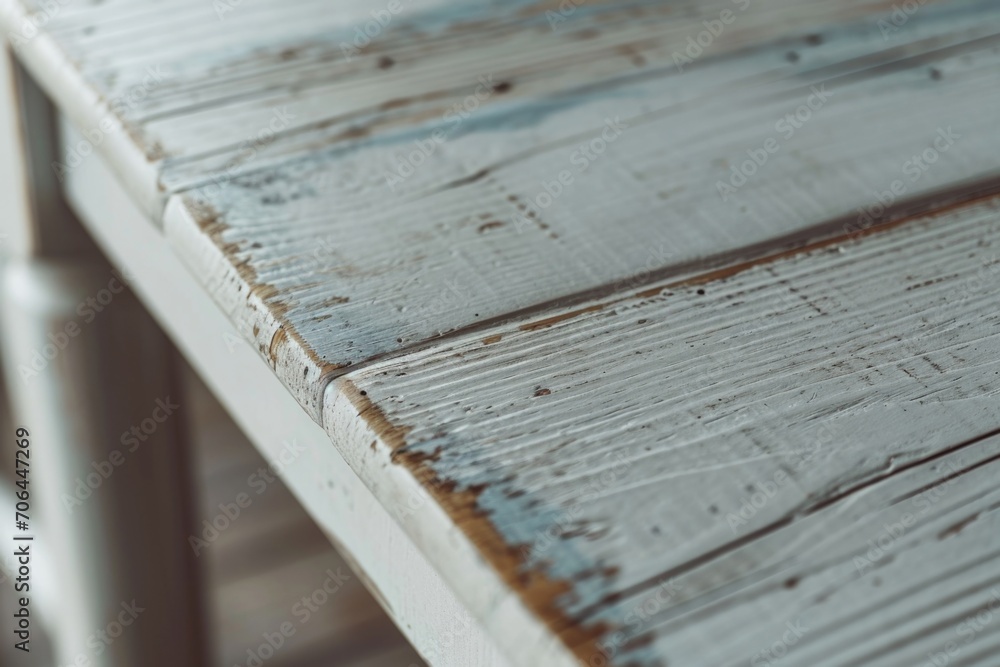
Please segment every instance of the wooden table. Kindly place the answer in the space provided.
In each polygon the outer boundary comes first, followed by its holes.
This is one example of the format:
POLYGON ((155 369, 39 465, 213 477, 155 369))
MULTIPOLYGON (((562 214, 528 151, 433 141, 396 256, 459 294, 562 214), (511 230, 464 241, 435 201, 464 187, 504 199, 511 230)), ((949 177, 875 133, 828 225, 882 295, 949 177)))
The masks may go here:
POLYGON ((677 0, 673 2, 423 2, 2 0, 2 21, 18 101, 0 121, 27 151, 2 156, 7 249, 5 365, 24 420, 53 448, 37 464, 74 612, 64 624, 63 656, 122 600, 141 588, 161 622, 159 630, 127 635, 106 665, 202 664, 191 538, 208 539, 202 521, 186 527, 183 437, 157 430, 163 444, 143 459, 147 484, 119 482, 107 496, 135 508, 110 522, 104 505, 70 517, 55 508, 66 484, 116 442, 123 425, 139 423, 170 385, 158 328, 180 349, 346 557, 424 658, 432 665, 996 665, 1000 651, 1000 467, 1000 258, 1000 7, 989 1, 677 0), (96 317, 27 380, 18 372, 115 279, 128 284, 159 326, 140 312, 96 317), (76 216, 100 248, 88 250, 76 216))

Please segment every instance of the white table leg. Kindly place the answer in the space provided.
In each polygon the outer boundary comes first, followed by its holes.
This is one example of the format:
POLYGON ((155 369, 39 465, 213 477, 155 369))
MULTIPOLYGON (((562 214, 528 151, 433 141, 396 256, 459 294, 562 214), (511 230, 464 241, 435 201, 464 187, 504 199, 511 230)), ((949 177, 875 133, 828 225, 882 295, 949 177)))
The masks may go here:
POLYGON ((102 667, 205 665, 204 630, 195 558, 188 545, 191 492, 181 429, 185 401, 171 387, 172 347, 63 204, 50 166, 55 144, 51 108, 5 51, 1 69, 6 82, 5 108, 0 117, 0 173, 10 177, 3 184, 3 252, 9 257, 0 277, 3 363, 16 421, 30 432, 31 534, 40 535, 33 548, 47 550, 59 593, 53 634, 57 664, 102 667))

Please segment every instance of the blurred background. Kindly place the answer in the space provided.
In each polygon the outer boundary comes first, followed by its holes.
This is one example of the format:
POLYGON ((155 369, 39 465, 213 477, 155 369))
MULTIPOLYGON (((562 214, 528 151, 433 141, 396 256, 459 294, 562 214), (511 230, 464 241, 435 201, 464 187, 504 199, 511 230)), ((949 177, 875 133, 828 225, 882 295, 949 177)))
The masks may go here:
MULTIPOLYGON (((275 479, 217 540, 204 549, 199 560, 208 582, 210 630, 214 666, 255 665, 247 651, 260 647, 264 636, 295 617, 296 605, 323 583, 325 571, 347 573, 344 589, 312 615, 274 656, 262 662, 271 667, 405 667, 425 665, 281 481, 275 479)), ((193 441, 198 517, 214 516, 220 503, 227 503, 261 477, 251 478, 268 465, 180 356, 175 355, 187 409, 177 411, 193 441)), ((8 462, 14 459, 11 434, 15 431, 7 395, 0 398, 0 432, 3 436, 3 481, 0 512, 5 520, 13 499, 12 473, 8 462)), ((7 635, 0 644, 0 666, 51 667, 55 664, 42 625, 42 635, 33 635, 31 655, 15 654, 7 635)), ((6 547, 0 559, 0 617, 8 620, 13 612, 13 584, 10 574, 11 559, 6 547)), ((60 609, 38 609, 47 617, 59 621, 60 609)), ((32 576, 47 577, 39 561, 32 576)))

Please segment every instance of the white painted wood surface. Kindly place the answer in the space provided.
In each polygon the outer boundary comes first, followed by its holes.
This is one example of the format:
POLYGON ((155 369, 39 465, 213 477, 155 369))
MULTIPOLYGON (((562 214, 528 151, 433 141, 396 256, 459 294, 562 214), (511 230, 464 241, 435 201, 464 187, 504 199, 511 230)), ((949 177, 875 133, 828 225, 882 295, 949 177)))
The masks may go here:
MULTIPOLYGON (((40 586, 18 574, 17 595, 45 604, 52 602, 46 591, 57 591, 58 601, 40 614, 52 635, 51 663, 120 667, 140 661, 153 667, 179 663, 204 666, 204 631, 195 558, 184 545, 190 498, 184 448, 169 412, 171 349, 167 340, 101 256, 66 206, 49 164, 56 151, 55 113, 45 95, 11 58, 6 39, 0 43, 5 83, 15 83, 0 102, 6 108, 1 115, 18 129, 0 135, 2 171, 12 179, 5 184, 0 240, 4 260, 0 262, 0 350, 7 392, 20 437, 29 437, 29 451, 18 450, 18 485, 18 509, 29 516, 19 539, 39 537, 38 543, 14 542, 32 553, 48 550, 39 560, 29 559, 48 580, 40 586), (99 644, 99 628, 118 639, 113 651, 99 644), (123 431, 142 423, 141 441, 133 436, 127 451, 123 431), (111 338, 128 335, 128 346, 108 345, 111 338)), ((39 632, 23 644, 39 653, 39 632)))
MULTIPOLYGON (((452 566, 443 572, 461 590, 468 590, 456 526, 587 664, 750 664, 801 617, 809 631, 783 665, 914 664, 927 652, 967 639, 957 627, 998 592, 1000 429, 1000 320, 993 306, 1000 295, 1000 198, 912 220, 862 239, 822 243, 801 254, 784 255, 705 275, 684 276, 646 290, 485 330, 346 375, 329 392, 326 425, 334 439, 347 432, 344 454, 405 526, 452 566), (447 526, 427 508, 409 512, 397 495, 408 475, 451 516, 447 526), (868 555, 870 539, 883 549, 868 555)), ((962 643, 961 664, 993 665, 1000 645, 1000 626, 987 626, 962 643)))
MULTIPOLYGON (((881 2, 646 3, 581 7, 552 28, 545 3, 523 2, 500 12, 493 4, 409 6, 377 34, 364 56, 345 58, 340 45, 364 25, 371 5, 356 2, 320 15, 312 2, 241 5, 219 19, 207 3, 163 4, 120 0, 61 8, 17 52, 68 116, 93 137, 75 148, 102 152, 137 201, 157 222, 167 204, 166 232, 217 300, 315 418, 328 379, 371 359, 549 302, 648 280, 663 268, 790 237, 866 206, 948 127, 956 143, 906 187, 906 200, 996 174, 992 126, 1000 105, 995 37, 1000 30, 996 5, 987 2, 927 3, 899 31, 886 35, 878 22, 890 13, 881 2), (778 149, 737 194, 722 201, 717 185, 770 138, 778 149), (724 9, 732 13, 704 54, 679 69, 674 60, 724 9), (183 19, 189 26, 185 41, 150 35, 183 19), (414 174, 390 187, 385 174, 408 164, 414 174), (801 109, 808 120, 796 128, 784 117, 801 109), (591 141, 600 155, 579 150, 591 141), (456 115, 455 103, 472 109, 456 115)), ((24 25, 25 4, 4 1, 7 28, 24 25)), ((66 168, 77 159, 67 146, 66 168)))
POLYGON ((187 271, 161 234, 147 221, 100 158, 86 163, 67 180, 67 199, 115 266, 119 268, 164 330, 266 460, 275 461, 293 443, 305 451, 280 472, 287 486, 345 558, 358 565, 366 585, 410 642, 431 664, 458 667, 473 665, 504 667, 510 665, 437 571, 351 469, 325 432, 303 412, 252 347, 240 338, 235 329, 187 271))
POLYGON ((872 204, 876 193, 905 178, 907 199, 996 172, 995 151, 988 136, 1000 108, 1000 76, 991 39, 980 37, 996 26, 971 12, 939 19, 946 35, 900 49, 886 49, 878 31, 868 23, 866 38, 839 45, 855 32, 846 28, 815 49, 832 51, 807 71, 773 72, 789 49, 784 39, 749 59, 743 54, 680 76, 668 66, 659 76, 598 83, 577 93, 501 105, 472 118, 393 191, 384 174, 405 155, 421 156, 414 142, 431 141, 435 127, 452 128, 438 110, 419 129, 377 137, 353 150, 316 151, 299 160, 190 192, 169 202, 165 222, 167 233, 245 335, 253 339, 306 408, 313 411, 325 379, 364 361, 548 302, 648 281, 661 269, 801 233, 872 204), (752 150, 761 151, 769 138, 780 143, 778 153, 734 196, 723 202, 716 185, 752 150), (949 128, 962 137, 915 181, 905 174, 906 164, 949 128), (775 128, 784 115, 809 102, 818 110, 788 141, 775 128), (613 137, 603 155, 589 159, 579 146, 613 137), (901 131, 898 109, 913 109, 901 131), (811 90, 818 85, 832 95, 825 102, 811 90), (950 74, 938 80, 929 73, 936 67, 950 74), (953 95, 970 103, 956 106, 953 95))
MULTIPOLYGON (((76 127, 70 147, 89 131, 97 150, 67 175, 70 196, 110 255, 135 268, 138 290, 265 453, 276 454, 286 417, 316 458, 285 478, 324 528, 345 542, 399 620, 417 618, 426 606, 385 558, 385 544, 406 543, 402 560, 444 609, 472 614, 475 630, 431 663, 538 665, 766 664, 788 650, 783 664, 896 664, 945 649, 966 614, 989 602, 995 537, 996 361, 996 201, 951 205, 997 193, 1000 10, 993 1, 927 2, 895 25, 891 3, 814 1, 594 3, 550 26, 552 2, 409 4, 354 58, 340 48, 369 17, 366 3, 242 3, 220 16, 205 3, 111 0, 95 5, 63 6, 16 53, 76 127), (868 571, 853 560, 927 490, 945 490, 868 571), (707 30, 705 53, 678 68, 677 57, 707 30), (421 163, 400 181, 385 176, 402 162, 421 163), (350 491, 334 502, 324 486, 332 480, 350 491), (299 420, 294 400, 327 430, 299 420), (255 357, 263 357, 290 393, 283 392, 255 357), (744 497, 766 501, 739 517, 744 497), (188 323, 192 309, 216 324, 188 323), (194 280, 232 323, 208 306, 194 280), (746 184, 729 178, 748 163, 746 184), (447 114, 468 100, 468 117, 447 114), (807 625, 802 641, 786 624, 807 625)), ((989 664, 999 639, 986 625, 957 654, 956 664, 989 664)), ((3 27, 15 31, 44 5, 2 0, 3 27)), ((447 622, 437 610, 406 633, 419 645, 447 622)))

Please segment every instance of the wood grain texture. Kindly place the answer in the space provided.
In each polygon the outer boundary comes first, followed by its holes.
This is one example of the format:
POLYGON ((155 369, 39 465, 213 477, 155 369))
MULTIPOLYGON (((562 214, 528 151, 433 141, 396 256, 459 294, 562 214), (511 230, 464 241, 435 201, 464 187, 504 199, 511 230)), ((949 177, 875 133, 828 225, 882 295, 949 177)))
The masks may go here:
MULTIPOLYGON (((1000 441, 1000 318, 993 307, 1000 295, 1000 199, 991 199, 909 220, 861 238, 849 237, 718 272, 680 276, 642 291, 500 326, 350 373, 330 390, 325 422, 335 440, 358 417, 370 426, 338 446, 406 528, 453 557, 445 577, 463 569, 454 533, 457 528, 585 664, 646 665, 883 665, 914 664, 956 641, 955 665, 992 665, 1000 642, 1000 624, 963 625, 967 616, 1000 612, 997 569, 1000 441), (451 516, 444 526, 392 497, 407 474, 451 516)), ((498 641, 510 648, 518 637, 499 634, 498 641)))
MULTIPOLYGON (((365 362, 528 309, 651 281, 667 268, 761 243, 794 245, 810 229, 874 204, 895 179, 904 179, 897 205, 996 173, 993 121, 1000 107, 996 45, 1000 11, 990 2, 927 3, 889 34, 879 23, 892 15, 886 2, 654 2, 586 4, 554 21, 552 2, 405 4, 357 55, 343 52, 370 19, 371 5, 349 1, 323 13, 314 2, 242 4, 220 17, 207 3, 117 1, 60 8, 17 52, 78 127, 90 131, 111 113, 112 126, 96 146, 143 208, 164 225, 173 245, 312 416, 318 417, 320 397, 330 379, 365 362), (766 145, 778 147, 733 196, 721 197, 719 184, 766 145), (929 168, 906 173, 913 157, 933 148, 942 131, 954 139, 929 168), (691 38, 707 44, 691 63, 677 62, 691 38), (187 39, 172 39, 167 28, 182 28, 187 39)), ((5 24, 13 30, 24 23, 25 4, 5 0, 5 24)))
MULTIPOLYGON (((302 453, 280 471, 281 480, 342 555, 417 651, 437 667, 466 667, 473 664, 494 667, 510 665, 429 561, 350 468, 321 427, 309 418, 252 347, 241 340, 236 331, 172 251, 163 235, 146 221, 101 158, 87 162, 67 179, 67 200, 104 251, 201 378, 266 460, 286 462, 292 444, 301 447, 302 453)), ((214 512, 201 519, 213 519, 214 512)))
MULTIPOLYGON (((645 2, 586 5, 550 26, 554 2, 409 5, 359 53, 347 58, 340 45, 368 21, 369 4, 349 2, 323 14, 317 2, 242 4, 220 19, 206 4, 112 1, 61 9, 17 53, 83 133, 113 114, 98 149, 177 254, 396 519, 478 622, 465 638, 475 655, 479 625, 514 664, 768 664, 893 664, 945 647, 966 614, 989 602, 997 498, 989 482, 996 453, 997 327, 996 199, 949 211, 947 203, 997 192, 1000 11, 993 2, 924 3, 893 31, 891 2, 645 2), (884 528, 892 537, 882 556, 861 560, 884 528), (909 506, 918 519, 894 534, 909 506)), ((342 479, 335 453, 315 446, 316 463, 289 482, 315 508, 327 501, 326 477, 342 479)), ((961 646, 960 664, 986 663, 999 640, 989 624, 961 646)), ((4 26, 13 30, 26 16, 24 2, 3 0, 4 26)), ((382 579, 400 583, 386 563, 373 558, 382 579)))
POLYGON ((169 205, 166 230, 182 257, 199 258, 194 268, 309 411, 315 409, 324 380, 360 363, 541 304, 594 290, 611 290, 648 281, 662 268, 797 233, 874 203, 874 196, 897 178, 906 179, 907 199, 996 170, 986 128, 1000 109, 1000 88, 992 41, 970 37, 995 27, 974 14, 975 24, 911 48, 910 58, 886 46, 874 25, 859 41, 849 29, 842 32, 851 44, 837 44, 836 33, 822 46, 851 57, 798 75, 769 73, 788 52, 785 43, 732 59, 680 77, 669 68, 656 77, 630 77, 627 84, 608 82, 565 98, 548 96, 473 116, 410 177, 390 191, 385 174, 409 151, 422 155, 413 142, 431 142, 433 130, 452 127, 439 110, 417 130, 369 139, 354 150, 320 151, 304 159, 187 193, 169 205), (813 86, 826 86, 832 95, 813 116, 735 196, 724 202, 716 186, 747 153, 783 136, 774 129, 784 115, 811 100, 813 86), (914 182, 903 173, 906 163, 949 127, 963 136, 914 182), (591 160, 579 146, 614 136, 605 153, 591 160), (934 65, 951 73, 937 81, 927 72, 934 65), (898 109, 914 109, 901 132, 898 109), (737 83, 755 75, 760 86, 750 87, 737 83), (977 102, 956 106, 952 94, 977 102), (938 84, 960 87, 944 95, 938 84), (858 53, 875 50, 869 62, 858 53))

